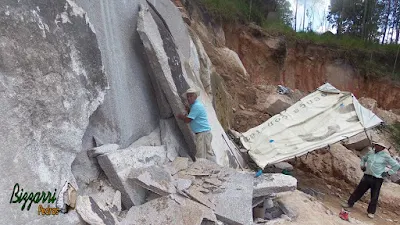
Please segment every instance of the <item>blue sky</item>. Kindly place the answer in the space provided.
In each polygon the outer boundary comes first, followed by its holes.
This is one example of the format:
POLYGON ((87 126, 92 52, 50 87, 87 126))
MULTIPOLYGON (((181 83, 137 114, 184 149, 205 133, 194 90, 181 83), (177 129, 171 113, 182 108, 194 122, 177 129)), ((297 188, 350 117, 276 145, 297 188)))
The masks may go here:
MULTIPOLYGON (((308 23, 312 20, 312 28, 314 32, 322 33, 329 30, 335 33, 335 30, 331 28, 331 24, 330 26, 325 17, 328 15, 329 11, 330 0, 298 0, 297 19, 297 31, 301 31, 303 27, 303 22, 304 8, 308 9, 311 16, 309 19, 306 14, 305 21, 305 28, 307 28, 308 23)), ((295 14, 296 0, 287 0, 291 5, 291 9, 295 14)))

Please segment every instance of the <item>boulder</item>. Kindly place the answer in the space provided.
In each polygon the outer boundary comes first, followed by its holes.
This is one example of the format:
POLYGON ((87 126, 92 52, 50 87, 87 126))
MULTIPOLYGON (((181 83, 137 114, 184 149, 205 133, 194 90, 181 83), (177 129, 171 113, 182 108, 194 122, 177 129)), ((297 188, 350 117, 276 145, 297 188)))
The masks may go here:
POLYGON ((371 141, 369 136, 364 132, 363 132, 356 135, 344 140, 342 144, 348 149, 354 150, 361 151, 365 148, 369 146, 371 146, 371 141))
POLYGON ((289 96, 283 95, 277 93, 265 94, 261 92, 257 94, 257 103, 256 108, 261 111, 268 113, 271 116, 278 114, 283 111, 290 107, 294 102, 293 102, 289 96))
POLYGON ((373 99, 364 97, 363 97, 359 99, 358 98, 359 103, 366 108, 374 112, 376 112, 377 106, 377 101, 373 99))
POLYGON ((113 186, 122 193, 122 202, 126 209, 134 205, 139 205, 144 203, 146 192, 144 188, 132 182, 129 182, 128 178, 133 169, 138 169, 154 165, 162 165, 166 160, 165 146, 143 146, 139 147, 129 147, 125 149, 121 149, 107 154, 101 155, 97 157, 99 164, 113 186))
MULTIPOLYGON (((0 6, 0 62, 0 125, 0 138, 2 158, 0 165, 1 182, 0 187, 4 192, 0 193, 0 199, 9 202, 12 189, 17 182, 26 193, 60 190, 66 181, 76 186, 75 179, 71 169, 71 164, 82 148, 82 138, 89 123, 89 118, 103 101, 108 82, 104 71, 97 39, 83 10, 75 5, 73 1, 60 0, 56 2, 47 0, 42 1, 38 4, 5 0, 0 6), (69 23, 62 23, 62 17, 68 19, 69 23)), ((38 216, 37 210, 38 205, 33 203, 28 211, 27 206, 21 211, 22 203, 10 203, 0 206, 1 211, 7 212, 2 218, 2 224, 62 224, 79 223, 79 216, 72 212, 62 216, 38 216)), ((49 207, 56 207, 52 202, 49 207)))
POLYGON ((360 158, 354 153, 350 150, 346 149, 343 145, 339 144, 330 145, 330 149, 328 151, 318 150, 311 152, 307 155, 301 156, 297 161, 298 167, 302 169, 310 172, 333 183, 341 186, 343 182, 349 184, 353 187, 357 185, 363 176, 363 172, 360 168, 360 158))
POLYGON ((390 182, 384 182, 381 188, 381 190, 379 200, 379 205, 384 208, 393 212, 399 210, 400 206, 400 185, 390 182))
POLYGON ((400 122, 400 116, 390 111, 382 110, 384 109, 377 108, 375 114, 380 118, 388 125, 390 125, 394 124, 398 122, 400 122))
POLYGON ((121 221, 121 225, 144 225, 163 224, 186 225, 200 225, 204 219, 211 221, 216 221, 215 216, 211 209, 193 201, 176 195, 169 195, 148 202, 140 206, 135 206, 131 208, 123 221, 121 221))
POLYGON ((397 173, 390 176, 390 180, 394 183, 400 184, 400 172, 397 172, 397 173))
POLYGON ((218 68, 221 68, 232 76, 238 76, 244 79, 248 79, 249 78, 249 74, 247 73, 246 69, 243 64, 236 52, 226 47, 222 47, 224 48, 215 48, 213 53, 210 55, 213 59, 213 63, 215 63, 218 68))
POLYGON ((182 133, 181 132, 175 119, 176 118, 170 118, 168 119, 161 119, 160 121, 161 139, 161 143, 166 146, 167 154, 167 158, 171 161, 173 161, 176 157, 181 156, 187 156, 189 152, 188 150, 188 146, 186 143, 182 133))
POLYGON ((258 197, 272 195, 270 194, 276 193, 296 190, 297 186, 297 179, 291 176, 282 174, 262 174, 262 175, 256 178, 254 178, 253 197, 254 198, 258 197))

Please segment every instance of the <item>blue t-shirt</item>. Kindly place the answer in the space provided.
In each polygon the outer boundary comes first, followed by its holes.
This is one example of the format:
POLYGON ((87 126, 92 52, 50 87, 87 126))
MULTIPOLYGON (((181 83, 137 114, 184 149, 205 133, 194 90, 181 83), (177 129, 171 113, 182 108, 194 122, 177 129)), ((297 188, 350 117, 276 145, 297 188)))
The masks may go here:
POLYGON ((208 121, 207 114, 205 108, 201 102, 200 102, 197 98, 193 104, 192 104, 190 108, 190 112, 188 116, 188 118, 193 119, 190 123, 191 128, 194 133, 198 133, 208 131, 212 130, 211 129, 211 128, 208 121))

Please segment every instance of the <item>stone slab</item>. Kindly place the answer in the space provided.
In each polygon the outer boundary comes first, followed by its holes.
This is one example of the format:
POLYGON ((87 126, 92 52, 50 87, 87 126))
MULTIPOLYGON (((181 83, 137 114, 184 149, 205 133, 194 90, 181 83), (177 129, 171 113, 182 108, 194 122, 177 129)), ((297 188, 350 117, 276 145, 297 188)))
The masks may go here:
POLYGON ((204 218, 212 221, 216 221, 215 215, 213 214, 211 210, 204 206, 191 200, 174 195, 175 196, 165 196, 148 202, 144 204, 139 206, 135 206, 131 208, 125 218, 120 224, 123 225, 146 225, 163 224, 186 225, 200 225, 204 218))
POLYGON ((179 179, 175 180, 175 188, 176 186, 177 190, 182 191, 187 189, 192 185, 192 181, 188 179, 184 179, 178 178, 179 179))
POLYGON ((168 0, 162 0, 152 1, 150 0, 146 2, 162 17, 164 23, 167 25, 168 29, 172 36, 177 46, 179 51, 182 55, 183 58, 190 58, 190 44, 189 33, 187 27, 182 18, 182 14, 172 1, 168 0))
POLYGON ((185 192, 191 198, 195 201, 196 201, 213 210, 215 209, 215 206, 213 202, 211 202, 210 198, 199 191, 194 187, 190 187, 188 190, 184 190, 184 194, 185 192))
POLYGON ((254 186, 253 197, 267 196, 273 193, 277 193, 281 192, 292 191, 296 190, 297 186, 297 179, 291 176, 282 174, 262 174, 262 175, 256 178, 254 178, 254 186))
POLYGON ((216 203, 216 207, 215 212, 217 216, 218 220, 228 224, 252 224, 253 219, 252 214, 252 203, 253 189, 252 184, 253 180, 253 176, 247 173, 241 173, 229 168, 223 168, 224 178, 226 181, 222 184, 221 193, 214 194, 214 202, 216 203))
MULTIPOLYGON (((189 87, 189 86, 183 75, 180 57, 178 53, 172 37, 162 20, 155 12, 146 5, 141 5, 138 22, 137 30, 141 39, 151 68, 153 72, 152 74, 159 83, 171 107, 175 116, 185 111, 181 96, 189 87)), ((188 125, 183 123, 182 121, 178 121, 178 126, 180 129, 189 148, 192 157, 194 157, 195 149, 194 135, 192 133, 188 125)))
MULTIPOLYGON (((221 165, 237 167, 244 162, 239 154, 235 151, 235 147, 232 142, 228 138, 219 122, 214 109, 212 103, 202 87, 201 78, 189 73, 192 73, 189 63, 180 58, 180 55, 168 29, 163 21, 156 12, 143 6, 139 14, 138 31, 144 45, 146 54, 149 59, 150 65, 156 78, 159 82, 168 100, 175 115, 177 115, 185 112, 183 104, 182 94, 191 86, 195 86, 201 90, 199 98, 203 103, 206 109, 213 136, 212 142, 212 146, 216 156, 216 162, 221 165), (190 67, 186 68, 187 64, 190 67)), ((195 145, 193 133, 188 126, 180 121, 178 121, 178 125, 184 137, 193 158, 195 154, 195 145)))
POLYGON ((117 190, 121 191, 123 205, 127 208, 129 208, 134 205, 139 205, 144 203, 146 190, 133 182, 128 182, 128 177, 132 169, 137 168, 141 168, 153 165, 161 165, 165 162, 166 158, 165 146, 142 146, 137 148, 130 148, 122 149, 97 157, 99 164, 111 183, 117 190))
POLYGON ((160 167, 155 165, 143 168, 136 169, 138 168, 133 168, 128 178, 142 187, 155 193, 162 196, 174 193, 176 193, 175 187, 171 175, 160 167))

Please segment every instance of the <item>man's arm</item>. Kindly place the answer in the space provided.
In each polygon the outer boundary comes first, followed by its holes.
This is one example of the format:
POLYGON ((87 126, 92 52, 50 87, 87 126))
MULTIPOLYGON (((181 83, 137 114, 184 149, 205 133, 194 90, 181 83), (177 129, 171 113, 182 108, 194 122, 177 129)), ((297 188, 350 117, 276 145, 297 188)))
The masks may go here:
POLYGON ((398 160, 393 159, 390 155, 387 155, 387 162, 391 167, 391 168, 388 172, 389 175, 395 174, 400 168, 400 164, 396 161, 398 160))
POLYGON ((192 120, 192 119, 187 117, 186 115, 182 114, 178 114, 177 117, 178 118, 182 120, 186 123, 190 123, 192 120))
POLYGON ((372 154, 373 154, 373 150, 371 150, 361 158, 361 160, 360 165, 362 170, 364 171, 365 169, 365 164, 367 160, 369 155, 372 154))

